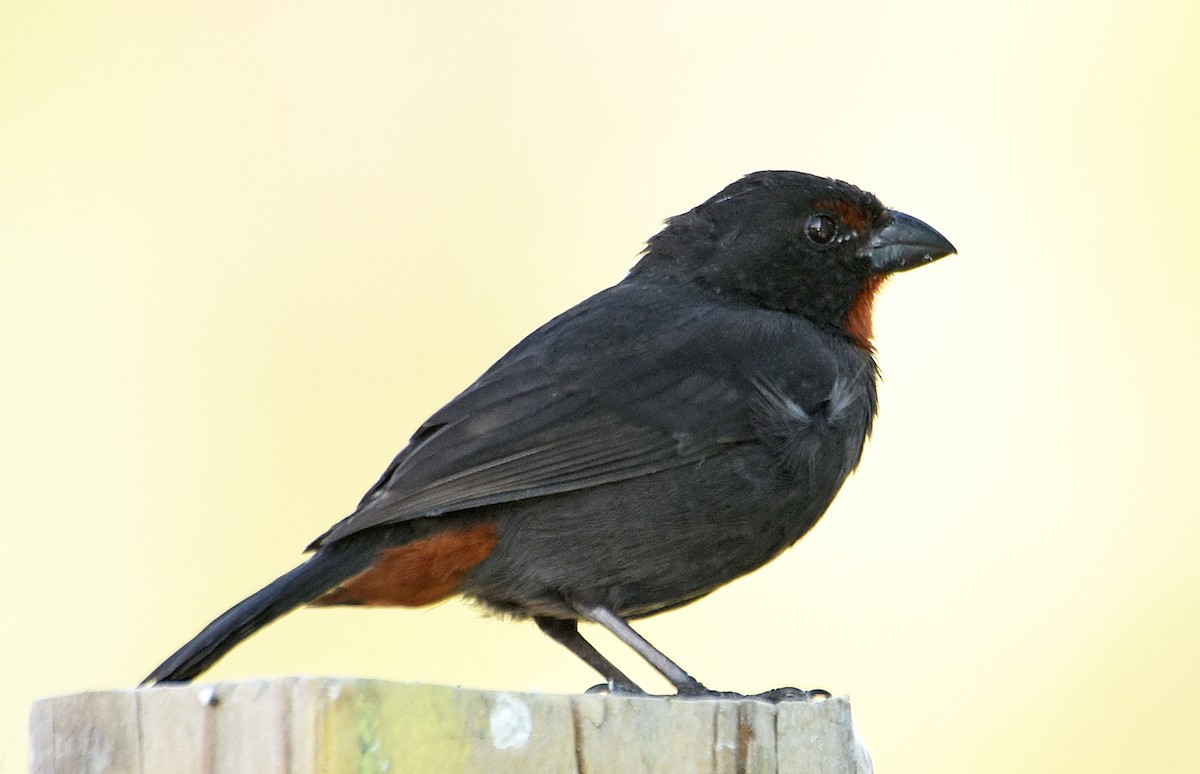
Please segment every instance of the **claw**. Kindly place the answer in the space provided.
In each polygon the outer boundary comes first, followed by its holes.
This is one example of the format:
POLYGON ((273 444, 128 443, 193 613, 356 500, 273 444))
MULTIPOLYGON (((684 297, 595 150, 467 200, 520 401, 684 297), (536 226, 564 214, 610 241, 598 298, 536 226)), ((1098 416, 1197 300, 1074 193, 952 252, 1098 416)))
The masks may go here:
POLYGON ((750 697, 772 703, 779 703, 793 701, 814 701, 832 698, 832 694, 825 689, 815 689, 807 690, 786 686, 756 694, 750 697))
POLYGON ((714 691, 701 687, 700 691, 678 692, 676 698, 693 699, 757 700, 775 704, 796 701, 813 701, 831 698, 831 694, 823 689, 805 690, 789 686, 777 688, 756 694, 745 694, 729 691, 714 691))
POLYGON ((643 690, 632 684, 626 684, 610 680, 609 682, 598 684, 587 689, 584 694, 605 694, 617 696, 643 696, 647 695, 643 690))

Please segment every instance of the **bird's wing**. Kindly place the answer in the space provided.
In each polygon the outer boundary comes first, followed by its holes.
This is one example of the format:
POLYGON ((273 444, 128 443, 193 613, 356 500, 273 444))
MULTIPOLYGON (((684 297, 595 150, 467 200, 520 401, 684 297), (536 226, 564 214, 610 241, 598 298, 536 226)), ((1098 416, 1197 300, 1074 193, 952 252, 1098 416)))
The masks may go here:
POLYGON ((778 355, 753 346, 756 323, 736 319, 720 306, 650 302, 644 290, 620 285, 584 302, 531 334, 470 387, 435 414, 418 431, 354 512, 313 543, 314 547, 372 527, 471 508, 592 487, 702 461, 733 444, 759 441, 747 376, 762 368, 742 367, 747 358, 778 362, 778 355))

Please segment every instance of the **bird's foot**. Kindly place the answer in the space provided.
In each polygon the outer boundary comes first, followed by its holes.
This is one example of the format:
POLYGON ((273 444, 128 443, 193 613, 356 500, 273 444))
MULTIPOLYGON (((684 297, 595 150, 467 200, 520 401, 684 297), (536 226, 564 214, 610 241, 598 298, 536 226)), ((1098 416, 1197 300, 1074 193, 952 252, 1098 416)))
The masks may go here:
POLYGON ((692 699, 757 700, 775 704, 796 701, 806 702, 831 698, 831 694, 823 689, 816 689, 806 690, 788 686, 774 689, 755 694, 745 694, 729 691, 715 691, 699 686, 698 688, 681 691, 677 694, 678 698, 692 699))
POLYGON ((801 689, 789 686, 784 686, 759 693, 748 697, 772 703, 780 703, 794 701, 808 702, 832 698, 832 694, 824 689, 801 689))

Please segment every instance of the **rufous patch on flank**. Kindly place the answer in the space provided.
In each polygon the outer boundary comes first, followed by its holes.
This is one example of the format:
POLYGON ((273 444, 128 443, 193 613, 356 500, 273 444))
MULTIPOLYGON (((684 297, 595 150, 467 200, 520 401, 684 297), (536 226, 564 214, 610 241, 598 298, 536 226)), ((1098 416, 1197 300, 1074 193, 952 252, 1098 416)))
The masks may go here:
POLYGON ((827 212, 835 216, 845 225, 861 234, 865 234, 871 225, 868 219, 868 214, 859 207, 852 203, 843 199, 830 198, 820 200, 814 203, 817 210, 827 212))
POLYGON ((351 578, 313 602, 314 606, 350 605, 415 607, 435 603, 456 593, 466 575, 489 555, 499 540, 494 522, 485 522, 467 527, 445 531, 411 543, 384 550, 377 561, 368 569, 351 578))
POLYGON ((886 275, 874 275, 867 278, 863 287, 847 312, 845 323, 845 328, 857 346, 868 352, 874 352, 872 341, 873 333, 873 305, 876 294, 886 279, 886 275))

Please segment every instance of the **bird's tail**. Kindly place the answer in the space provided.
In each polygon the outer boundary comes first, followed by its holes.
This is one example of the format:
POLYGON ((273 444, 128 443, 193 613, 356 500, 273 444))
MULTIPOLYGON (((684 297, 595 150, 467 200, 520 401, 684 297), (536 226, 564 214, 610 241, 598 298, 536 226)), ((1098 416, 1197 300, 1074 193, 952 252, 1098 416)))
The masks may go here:
POLYGON ((344 551, 341 546, 330 546, 314 554, 310 559, 228 610, 167 659, 142 681, 141 685, 168 682, 188 682, 206 670, 244 639, 288 612, 319 597, 342 582, 367 569, 376 558, 376 554, 369 551, 344 551))

